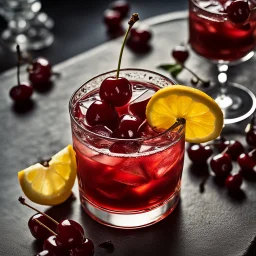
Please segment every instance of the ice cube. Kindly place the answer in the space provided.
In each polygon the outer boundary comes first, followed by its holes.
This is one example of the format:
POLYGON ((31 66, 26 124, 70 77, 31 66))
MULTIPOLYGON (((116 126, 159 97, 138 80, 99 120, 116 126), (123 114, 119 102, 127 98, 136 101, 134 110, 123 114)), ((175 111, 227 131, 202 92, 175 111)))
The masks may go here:
POLYGON ((115 157, 104 154, 99 154, 97 155, 92 157, 93 160, 99 163, 109 166, 116 166, 120 164, 125 161, 125 159, 120 157, 115 157))

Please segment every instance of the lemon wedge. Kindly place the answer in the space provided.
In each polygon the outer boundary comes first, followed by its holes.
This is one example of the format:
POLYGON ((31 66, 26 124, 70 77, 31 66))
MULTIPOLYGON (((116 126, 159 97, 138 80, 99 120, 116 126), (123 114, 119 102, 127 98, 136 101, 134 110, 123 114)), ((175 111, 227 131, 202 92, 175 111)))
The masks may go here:
POLYGON ((32 201, 39 204, 44 205, 56 205, 61 203, 65 201, 70 195, 75 181, 77 168, 75 156, 75 152, 70 144, 52 157, 50 161, 43 164, 38 163, 31 166, 19 172, 18 173, 18 179, 21 187, 25 195, 32 201))
POLYGON ((197 89, 182 85, 172 85, 159 90, 152 96, 147 105, 146 110, 146 117, 150 126, 159 129, 167 129, 173 125, 177 120, 177 118, 184 118, 186 122, 185 138, 187 142, 196 143, 203 143, 217 138, 221 133, 223 126, 223 115, 222 111, 216 102, 209 96, 205 93, 197 89))

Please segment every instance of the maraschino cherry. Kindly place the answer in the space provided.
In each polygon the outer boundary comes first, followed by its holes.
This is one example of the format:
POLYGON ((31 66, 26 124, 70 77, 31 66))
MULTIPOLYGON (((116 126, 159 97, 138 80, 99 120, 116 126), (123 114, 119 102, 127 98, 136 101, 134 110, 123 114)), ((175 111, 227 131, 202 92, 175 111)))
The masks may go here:
POLYGON ((69 251, 59 247, 56 242, 56 237, 57 236, 53 235, 49 237, 44 241, 43 248, 44 250, 48 250, 49 252, 53 253, 54 256, 70 256, 69 251))
POLYGON ((114 106, 111 105, 104 101, 96 100, 98 101, 94 101, 89 107, 86 113, 86 120, 88 124, 92 126, 97 125, 104 125, 110 128, 111 129, 114 124, 116 124, 118 118, 118 114, 114 106))
POLYGON ((246 127, 245 131, 246 135, 246 142, 247 142, 249 146, 256 148, 256 114, 254 114, 250 122, 246 127))
POLYGON ((142 122, 140 119, 134 116, 126 114, 126 115, 121 116, 118 121, 117 127, 113 135, 113 137, 117 138, 128 139, 136 138, 138 135, 137 133, 138 129, 142 122))
POLYGON ((104 13, 104 22, 108 29, 108 30, 113 31, 119 29, 121 24, 121 15, 118 11, 114 10, 106 10, 104 13))
POLYGON ((187 60, 189 56, 189 52, 186 46, 182 45, 178 45, 174 47, 172 51, 172 55, 174 59, 178 62, 182 64, 187 60))
POLYGON ((128 2, 124 0, 118 0, 114 2, 113 2, 110 7, 111 9, 119 12, 121 16, 121 18, 123 18, 127 16, 129 12, 130 8, 130 6, 128 2))
POLYGON ((113 106, 118 107, 126 105, 130 100, 132 96, 132 86, 130 82, 125 78, 119 76, 122 57, 122 56, 126 40, 129 33, 132 27, 137 20, 139 20, 138 14, 133 14, 131 18, 128 23, 129 25, 124 38, 119 57, 117 72, 116 77, 109 77, 105 79, 102 83, 100 87, 99 93, 101 100, 105 101, 113 106))
POLYGON ((92 241, 90 239, 86 238, 81 245, 80 245, 75 248, 70 250, 70 256, 90 256, 94 255, 94 245, 92 241))
POLYGON ((38 240, 44 240, 53 235, 52 234, 48 229, 46 229, 35 220, 38 220, 51 229, 51 230, 56 231, 57 224, 53 222, 53 221, 46 217, 42 214, 40 213, 38 213, 34 215, 29 219, 28 224, 31 234, 38 240))
POLYGON ((228 189, 233 191, 234 190, 239 190, 241 186, 243 179, 241 174, 240 173, 236 173, 238 174, 230 175, 228 176, 225 181, 225 185, 228 189))
POLYGON ((20 82, 20 70, 21 54, 19 45, 16 46, 18 47, 16 47, 18 59, 17 64, 17 79, 18 85, 15 86, 11 88, 10 93, 9 93, 11 98, 16 102, 20 103, 29 100, 33 93, 33 89, 31 85, 27 82, 20 82))
POLYGON ((231 1, 229 5, 227 5, 226 10, 228 17, 233 23, 238 25, 243 24, 245 24, 248 19, 249 19, 250 13, 251 12, 249 6, 248 1, 240 0, 234 0, 236 1, 231 1))
POLYGON ((238 156, 244 152, 244 148, 242 144, 239 141, 235 140, 228 140, 223 143, 227 148, 227 149, 226 153, 234 160, 236 160, 238 156))
POLYGON ((248 153, 243 153, 237 158, 237 162, 242 170, 243 171, 255 172, 256 175, 256 161, 255 157, 256 153, 256 147, 255 149, 248 153))
POLYGON ((48 227, 37 219, 36 218, 33 220, 39 224, 50 232, 54 235, 47 238, 44 243, 44 250, 47 250, 51 252, 56 256, 60 256, 69 255, 68 251, 77 247, 82 246, 84 251, 86 246, 89 251, 92 244, 84 245, 86 240, 84 236, 84 230, 80 224, 72 220, 64 220, 59 223, 46 214, 41 212, 33 207, 26 203, 24 197, 19 198, 20 203, 34 210, 43 215, 50 220, 56 224, 57 224, 57 228, 55 232, 48 227))
POLYGON ((52 74, 51 65, 49 61, 45 58, 44 57, 40 57, 36 59, 35 59, 28 68, 29 78, 29 79, 33 85, 33 86, 37 86, 39 87, 43 85, 48 85, 49 82, 52 74))
POLYGON ((205 164, 210 156, 211 156, 213 152, 210 146, 208 145, 204 146, 200 144, 192 144, 188 147, 187 152, 189 157, 191 161, 195 164, 205 164))
POLYGON ((211 165, 212 170, 218 178, 219 177, 225 177, 231 172, 232 168, 232 161, 230 157, 226 152, 227 152, 228 148, 226 148, 223 152, 214 156, 213 157, 210 162, 210 167, 211 165))

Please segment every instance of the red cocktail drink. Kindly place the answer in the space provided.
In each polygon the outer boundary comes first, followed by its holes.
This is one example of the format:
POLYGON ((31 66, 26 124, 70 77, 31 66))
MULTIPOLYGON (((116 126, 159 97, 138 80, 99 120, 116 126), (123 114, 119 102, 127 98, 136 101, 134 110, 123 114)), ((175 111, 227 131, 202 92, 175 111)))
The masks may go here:
MULTIPOLYGON (((221 60, 230 62, 240 60, 253 51, 256 45, 256 13, 252 12, 248 21, 245 25, 236 25, 229 20, 226 9, 227 5, 232 1, 220 0, 215 1, 203 0, 189 0, 189 31, 190 37, 189 42, 194 51, 206 58, 215 61, 219 61, 221 60)), ((248 1, 251 10, 256 6, 256 1, 253 0, 248 1)))
POLYGON ((141 227, 155 223, 170 213, 178 202, 183 164, 184 154, 184 124, 179 124, 175 127, 167 131, 156 131, 149 127, 145 118, 146 105, 151 96, 161 87, 173 84, 169 79, 153 72, 141 70, 121 70, 120 77, 126 77, 131 82, 133 90, 133 96, 126 106, 116 108, 119 116, 127 114, 134 116, 140 120, 136 137, 131 139, 115 138, 115 133, 109 135, 108 130, 99 125, 96 129, 87 125, 85 116, 87 109, 94 100, 99 98, 99 86, 104 79, 114 74, 114 72, 101 75, 85 83, 73 96, 70 102, 70 109, 74 148, 76 153, 78 168, 78 180, 82 205, 87 213, 97 220, 107 225, 128 228, 141 227))

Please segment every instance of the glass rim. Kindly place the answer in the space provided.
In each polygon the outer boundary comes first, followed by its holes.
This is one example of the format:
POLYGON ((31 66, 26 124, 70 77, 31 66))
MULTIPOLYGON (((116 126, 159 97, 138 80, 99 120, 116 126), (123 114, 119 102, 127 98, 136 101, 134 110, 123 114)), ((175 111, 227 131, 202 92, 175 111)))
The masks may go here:
MULTIPOLYGON (((81 85, 71 96, 69 102, 69 114, 72 120, 82 131, 92 135, 99 138, 111 141, 130 142, 138 142, 149 141, 160 137, 163 136, 169 132, 173 130, 179 126, 178 133, 180 135, 175 138, 174 142, 180 139, 181 136, 185 131, 185 127, 186 121, 184 118, 177 118, 175 123, 173 124, 167 129, 162 132, 160 132, 156 135, 148 138, 114 138, 101 135, 93 132, 79 124, 72 113, 73 107, 72 101, 78 91, 84 86, 95 79, 107 74, 111 73, 116 72, 116 70, 112 70, 100 74, 88 80, 81 85), (184 130, 182 134, 181 132, 184 130)), ((163 75, 153 71, 144 69, 131 68, 127 68, 125 69, 120 69, 120 72, 125 71, 132 71, 147 72, 158 76, 168 81, 173 85, 177 84, 175 81, 163 75)), ((142 125, 144 122, 143 120, 142 125)))
POLYGON ((195 1, 197 0, 190 0, 190 2, 194 4, 194 5, 202 11, 206 13, 213 14, 217 15, 221 17, 226 18, 228 17, 227 13, 225 13, 214 11, 210 11, 206 9, 202 8, 204 7, 199 6, 199 4, 195 1))

